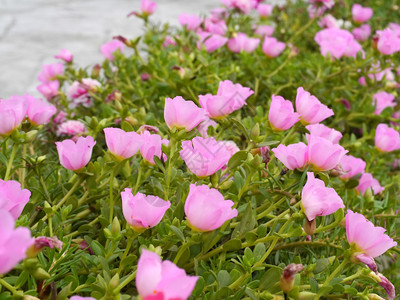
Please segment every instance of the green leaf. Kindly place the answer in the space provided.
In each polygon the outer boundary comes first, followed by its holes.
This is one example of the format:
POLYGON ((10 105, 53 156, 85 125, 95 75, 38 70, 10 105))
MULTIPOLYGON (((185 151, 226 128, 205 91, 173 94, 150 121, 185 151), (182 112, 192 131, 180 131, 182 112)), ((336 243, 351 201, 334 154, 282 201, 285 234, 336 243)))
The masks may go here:
POLYGON ((321 258, 316 261, 316 266, 313 272, 315 274, 317 274, 324 271, 329 265, 329 259, 327 258, 321 258))
POLYGON ((170 228, 179 239, 183 242, 185 242, 185 237, 183 233, 180 229, 173 225, 170 225, 170 228))
POLYGON ((275 284, 280 281, 281 274, 281 270, 279 268, 275 267, 268 269, 261 278, 260 280, 259 289, 262 290, 268 290, 275 284))
POLYGON ((266 251, 265 245, 262 243, 258 243, 255 247, 253 251, 253 256, 254 254, 255 261, 259 261, 265 253, 266 251))
POLYGON ((228 163, 228 168, 232 169, 238 166, 247 159, 248 153, 247 151, 242 150, 237 152, 230 158, 230 159, 228 163))
POLYGON ((222 270, 218 272, 217 278, 219 286, 222 287, 227 286, 230 282, 230 275, 227 270, 222 270))

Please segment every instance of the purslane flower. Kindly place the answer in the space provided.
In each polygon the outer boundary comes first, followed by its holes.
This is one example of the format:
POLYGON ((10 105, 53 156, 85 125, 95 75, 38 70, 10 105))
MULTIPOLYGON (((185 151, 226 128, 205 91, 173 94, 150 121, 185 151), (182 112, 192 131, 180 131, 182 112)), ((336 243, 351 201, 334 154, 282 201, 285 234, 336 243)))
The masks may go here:
POLYGON ((8 211, 0 209, 0 274, 4 274, 8 272, 18 264, 22 260, 26 258, 26 252, 30 246, 34 243, 34 240, 31 236, 30 229, 23 227, 14 228, 15 224, 14 220, 12 216, 8 211))
POLYGON ((187 101, 181 97, 178 96, 172 99, 167 97, 165 100, 164 115, 164 119, 168 127, 172 129, 174 126, 178 128, 182 128, 189 132, 207 118, 205 110, 199 107, 192 101, 187 101))
POLYGON ((234 202, 230 200, 225 200, 223 195, 216 189, 210 188, 206 185, 197 186, 194 184, 190 184, 190 190, 185 203, 185 213, 188 221, 192 229, 203 232, 215 230, 221 226, 227 221, 237 216, 238 214, 237 210, 233 208, 234 202))
POLYGON ((308 221, 312 221, 318 216, 324 216, 329 215, 335 213, 339 209, 345 207, 343 201, 337 193, 333 188, 327 188, 322 180, 316 179, 313 172, 307 172, 307 181, 302 191, 301 198, 301 205, 304 212, 308 220, 308 221))
POLYGON ((313 124, 318 123, 324 120, 329 117, 334 115, 333 110, 328 108, 328 107, 320 102, 316 97, 312 95, 308 92, 303 89, 303 87, 299 87, 297 90, 296 101, 296 110, 300 115, 302 123, 307 124, 313 124))
POLYGON ((93 148, 96 143, 91 136, 86 137, 79 137, 76 142, 70 139, 65 140, 61 142, 56 142, 57 150, 59 156, 60 162, 65 168, 74 171, 78 171, 87 165, 90 160, 92 153, 93 148))
POLYGON ((351 259, 355 262, 360 262, 366 263, 375 273, 377 270, 376 265, 373 258, 381 255, 391 248, 397 246, 397 242, 384 233, 386 229, 376 226, 362 215, 358 213, 348 210, 346 216, 346 231, 347 239, 350 245, 353 254, 351 259))
POLYGON ((138 263, 136 279, 136 286, 140 296, 144 299, 163 299, 167 300, 178 299, 185 300, 189 298, 196 284, 198 276, 187 276, 185 270, 178 267, 168 260, 162 261, 158 254, 147 250, 143 249, 140 257, 138 263))
POLYGON ((217 141, 213 138, 206 138, 196 137, 189 141, 182 141, 182 150, 179 152, 181 157, 185 162, 190 171, 199 177, 204 177, 212 175, 225 166, 233 154, 229 150, 223 141, 217 141))
POLYGON ((147 229, 156 226, 160 222, 168 208, 170 207, 171 203, 160 198, 156 196, 151 195, 147 195, 140 193, 133 195, 132 193, 132 189, 127 188, 121 193, 122 203, 122 208, 125 219, 130 224, 134 231, 141 232, 147 229))
POLYGON ((4 181, 0 179, 0 209, 8 211, 16 221, 21 214, 25 206, 30 200, 31 192, 26 189, 21 189, 21 184, 15 180, 4 181))

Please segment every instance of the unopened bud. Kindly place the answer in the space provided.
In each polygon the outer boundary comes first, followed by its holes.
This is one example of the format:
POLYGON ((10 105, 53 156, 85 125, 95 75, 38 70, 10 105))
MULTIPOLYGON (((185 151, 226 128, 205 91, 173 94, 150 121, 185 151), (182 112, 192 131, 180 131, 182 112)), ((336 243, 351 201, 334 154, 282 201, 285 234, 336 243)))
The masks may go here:
POLYGON ((119 275, 117 272, 112 278, 109 283, 109 285, 112 290, 116 288, 119 284, 119 275))
POLYGON ((292 263, 285 267, 280 280, 280 285, 283 292, 286 293, 290 292, 293 288, 294 284, 294 278, 297 273, 301 272, 304 268, 305 267, 301 264, 296 264, 292 263))
POLYGON ((372 293, 373 294, 370 294, 367 296, 369 300, 386 300, 380 296, 376 294, 372 293))
POLYGON ((158 133, 159 131, 159 130, 156 126, 148 125, 144 125, 140 126, 137 132, 139 133, 141 132, 148 131, 152 133, 158 133))
POLYGON ((304 231, 309 235, 313 235, 316 229, 316 222, 314 218, 312 221, 310 221, 307 219, 306 218, 304 225, 304 231))
POLYGON ((32 143, 36 138, 38 134, 39 131, 37 130, 32 130, 28 132, 27 131, 26 140, 28 143, 32 143))
POLYGON ((119 221, 117 217, 114 217, 112 224, 111 229, 112 234, 115 236, 119 235, 121 230, 119 221))
POLYGON ((259 136, 260 134, 260 130, 259 123, 256 123, 253 127, 251 131, 251 136, 253 139, 259 136))
POLYGON ((37 268, 32 275, 33 275, 36 280, 44 280, 49 279, 51 278, 50 274, 43 269, 41 268, 37 268))

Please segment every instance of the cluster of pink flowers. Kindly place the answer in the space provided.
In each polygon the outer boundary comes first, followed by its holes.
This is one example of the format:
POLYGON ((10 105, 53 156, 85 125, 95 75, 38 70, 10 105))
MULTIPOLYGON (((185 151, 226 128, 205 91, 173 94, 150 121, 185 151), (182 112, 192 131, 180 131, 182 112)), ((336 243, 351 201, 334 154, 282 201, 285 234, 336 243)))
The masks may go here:
POLYGON ((358 52, 362 51, 361 45, 357 42, 352 34, 348 30, 333 27, 331 28, 323 29, 316 34, 315 39, 319 46, 320 46, 321 54, 325 56, 328 54, 333 58, 339 59, 344 56, 345 57, 353 57, 355 58, 358 52))
POLYGON ((392 23, 385 29, 380 31, 377 31, 378 39, 377 44, 377 48, 382 54, 386 55, 390 55, 400 51, 400 24, 392 23))
POLYGON ((335 113, 325 105, 320 102, 317 98, 306 91, 301 87, 297 88, 296 107, 297 113, 295 113, 292 103, 280 96, 272 95, 272 99, 268 116, 268 118, 272 128, 277 131, 286 130, 292 127, 299 120, 304 124, 315 124, 320 122, 333 115, 335 113))
POLYGON ((52 105, 40 99, 27 95, 21 96, 13 96, 6 100, 4 99, 0 99, 0 136, 8 136, 23 123, 26 118, 32 125, 36 126, 46 124, 50 121, 51 117, 56 113, 56 108, 52 105))
POLYGON ((74 81, 71 86, 67 89, 66 94, 70 102, 69 107, 72 109, 77 107, 81 105, 85 107, 89 107, 93 105, 93 100, 89 92, 94 92, 102 85, 97 80, 90 78, 85 78, 80 81, 74 81))
POLYGON ((64 71, 64 65, 61 63, 53 63, 55 64, 43 65, 42 70, 38 77, 38 80, 43 83, 37 86, 37 90, 48 100, 50 100, 54 97, 59 94, 60 83, 57 78, 57 76, 62 75, 64 71))

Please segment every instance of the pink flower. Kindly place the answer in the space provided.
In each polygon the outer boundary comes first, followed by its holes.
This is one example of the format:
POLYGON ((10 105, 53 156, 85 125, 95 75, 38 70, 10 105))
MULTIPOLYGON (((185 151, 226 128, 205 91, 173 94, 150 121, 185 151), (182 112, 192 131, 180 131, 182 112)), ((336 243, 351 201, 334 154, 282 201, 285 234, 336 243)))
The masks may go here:
POLYGON ((394 151, 398 149, 400 149, 400 136, 399 132, 392 128, 388 127, 388 125, 382 123, 377 126, 377 127, 375 135, 375 145, 379 151, 384 152, 389 152, 394 151))
POLYGON ((81 105, 85 107, 89 107, 93 105, 93 101, 92 96, 88 92, 94 92, 102 85, 97 80, 90 78, 82 78, 82 82, 74 81, 71 86, 67 89, 66 94, 68 99, 71 100, 69 107, 72 109, 77 107, 81 105))
POLYGON ((285 48, 286 47, 285 43, 281 42, 279 42, 276 38, 272 37, 265 37, 265 39, 262 46, 263 53, 268 57, 272 58, 273 57, 279 56, 285 48))
POLYGON ((40 72, 38 76, 38 80, 43 83, 48 83, 48 82, 56 80, 58 75, 62 75, 63 74, 64 66, 62 63, 56 63, 52 64, 44 65, 42 67, 42 71, 40 72))
POLYGON ((265 37, 272 36, 275 30, 275 28, 271 26, 267 25, 260 25, 256 27, 255 34, 260 35, 258 36, 265 37))
POLYGON ((298 169, 303 169, 307 165, 308 161, 308 147, 304 143, 300 142, 295 144, 291 144, 287 146, 281 144, 276 148, 272 149, 272 151, 275 155, 287 168, 291 170, 298 169))
POLYGON ((84 124, 82 122, 74 120, 67 120, 59 125, 57 129, 57 135, 60 136, 77 136, 82 134, 86 132, 86 128, 84 124))
POLYGON ((140 148, 140 152, 144 160, 150 164, 155 165, 154 159, 154 155, 161 159, 162 151, 162 144, 167 145, 168 145, 169 141, 165 139, 162 139, 160 135, 156 134, 152 134, 148 131, 141 132, 141 134, 143 143, 141 147, 140 148))
POLYGON ((217 34, 212 34, 205 32, 199 32, 198 35, 200 37, 200 41, 198 44, 198 48, 200 49, 202 44, 203 45, 204 45, 206 49, 206 51, 210 53, 222 47, 227 43, 228 39, 228 38, 225 37, 217 34))
POLYGON ((179 152, 181 157, 185 162, 190 171, 199 177, 206 177, 215 173, 223 167, 228 162, 232 155, 232 154, 227 148, 223 141, 217 141, 213 138, 206 138, 196 137, 189 141, 182 141, 182 150, 179 152))
POLYGON ((388 28, 385 29, 381 31, 377 31, 378 38, 377 47, 378 49, 382 54, 389 55, 393 54, 399 51, 400 51, 400 26, 397 24, 391 23, 388 28))
POLYGON ((334 2, 336 1, 332 0, 309 0, 310 3, 315 5, 319 4, 327 8, 332 8, 334 6, 334 2))
POLYGON ((222 118, 231 113, 243 107, 246 103, 246 99, 254 93, 252 90, 239 84, 233 84, 230 80, 220 81, 218 90, 217 95, 213 95, 209 94, 205 95, 199 95, 199 100, 201 107, 205 109, 209 117, 218 119, 222 118))
POLYGON ((56 142, 57 150, 59 156, 60 162, 64 168, 74 171, 78 171, 87 165, 90 160, 92 153, 93 148, 96 143, 91 136, 86 137, 79 137, 76 142, 70 139, 65 140, 61 142, 56 142))
POLYGON ((324 216, 329 215, 335 213, 339 209, 345 207, 342 200, 333 188, 327 188, 322 180, 316 179, 313 172, 307 172, 307 181, 302 191, 301 198, 301 205, 304 212, 308 220, 308 221, 312 221, 318 216, 324 216))
POLYGON ((383 233, 387 230, 378 226, 375 227, 374 224, 369 221, 361 214, 348 210, 346 216, 346 229, 347 239, 352 249, 355 254, 362 253, 373 258, 381 255, 391 248, 397 245, 388 235, 383 233))
POLYGON ((258 13, 260 17, 267 17, 271 15, 274 7, 272 6, 274 5, 264 4, 259 4, 257 8, 258 13))
POLYGON ((188 30, 190 31, 193 30, 193 31, 199 28, 202 22, 201 18, 199 16, 195 15, 191 15, 186 13, 183 13, 179 15, 179 23, 188 30))
POLYGON ((330 128, 322 124, 310 124, 312 125, 307 125, 306 128, 310 133, 311 134, 306 134, 306 138, 308 142, 309 140, 309 136, 311 135, 314 136, 318 136, 328 140, 334 144, 338 144, 341 138, 342 138, 342 134, 338 131, 332 128, 330 128))
POLYGON ((143 15, 148 16, 152 14, 156 11, 157 8, 157 4, 155 2, 148 0, 141 0, 141 10, 143 15))
POLYGON ((142 232, 148 228, 151 228, 155 226, 160 222, 168 208, 170 207, 171 203, 160 198, 152 195, 147 195, 140 193, 133 195, 131 188, 127 188, 121 193, 123 214, 126 220, 131 226, 134 230, 138 232, 142 232))
POLYGON ((212 19, 208 18, 206 20, 205 18, 204 25, 205 31, 211 33, 216 34, 221 36, 225 35, 227 30, 227 26, 225 20, 223 20, 213 21, 212 19))
POLYGON ((56 81, 52 81, 44 83, 36 87, 39 92, 48 100, 50 100, 54 97, 58 95, 59 93, 60 84, 59 81, 55 80, 56 81))
POLYGON ((353 156, 349 155, 344 155, 341 160, 340 163, 345 174, 340 176, 340 178, 344 179, 348 179, 365 172, 366 164, 361 158, 357 158, 353 156))
POLYGON ((352 10, 353 21, 357 23, 363 23, 367 21, 372 17, 373 13, 373 12, 372 8, 368 7, 364 7, 359 4, 353 4, 352 8, 351 12, 352 10))
POLYGON ((167 35, 164 40, 163 44, 161 45, 165 48, 167 48, 169 46, 175 46, 177 45, 176 42, 171 36, 167 35))
POLYGON ((196 276, 188 276, 185 271, 169 261, 162 261, 158 254, 144 249, 143 250, 138 262, 136 280, 136 285, 139 295, 145 300, 157 299, 168 300, 176 299, 185 300, 189 298, 196 284, 198 277, 196 276))
POLYGON ((143 143, 142 136, 135 132, 126 132, 121 129, 117 128, 105 128, 104 130, 106 142, 107 146, 109 150, 117 159, 121 161, 129 158, 136 154, 139 150, 143 143))
POLYGON ((73 54, 69 51, 65 49, 62 49, 54 58, 63 60, 64 61, 68 63, 72 62, 73 58, 73 54))
POLYGON ((230 8, 238 9, 239 10, 245 14, 249 13, 252 7, 251 6, 251 1, 249 0, 222 0, 222 3, 226 6, 230 8))
POLYGON ((337 19, 332 16, 332 15, 328 14, 321 18, 321 19, 318 23, 318 24, 320 27, 331 28, 340 28, 340 24, 339 23, 337 19))
POLYGON ((124 45, 125 44, 118 40, 113 40, 103 44, 100 49, 103 56, 111 61, 114 59, 113 53, 117 51, 118 50, 122 53, 124 50, 124 45))
POLYGON ((224 7, 217 7, 211 10, 211 18, 214 22, 225 19, 228 15, 228 12, 226 8, 224 7))
POLYGON ((31 194, 30 190, 24 189, 21 190, 21 185, 19 182, 11 180, 9 181, 4 181, 0 179, 0 209, 8 211, 16 221, 18 219, 22 212, 25 206, 29 201, 31 194))
POLYGON ((54 117, 53 121, 55 124, 59 124, 66 121, 67 113, 66 113, 63 111, 59 111, 57 115, 54 117))
POLYGON ((373 95, 372 105, 376 106, 374 113, 374 114, 378 115, 387 107, 392 107, 396 106, 396 105, 395 101, 394 103, 395 97, 393 94, 385 92, 386 91, 381 91, 373 95))
POLYGON ((308 162, 313 166, 315 170, 321 171, 325 171, 330 170, 334 168, 338 165, 342 158, 348 151, 341 146, 330 141, 324 138, 318 136, 314 136, 311 134, 308 139, 309 140, 308 147, 308 162))
POLYGON ((367 190, 367 189, 371 188, 374 194, 375 195, 376 195, 383 191, 385 189, 379 183, 377 179, 373 178, 372 174, 368 173, 363 173, 359 181, 359 185, 356 188, 357 191, 363 195, 367 190))
POLYGON ((296 110, 300 115, 302 123, 309 124, 313 124, 318 123, 335 114, 332 109, 330 109, 325 105, 320 102, 316 97, 312 95, 308 92, 303 89, 303 87, 299 87, 297 90, 296 103, 296 110))
POLYGON ((294 110, 292 102, 283 98, 284 97, 272 95, 272 99, 269 112, 268 114, 268 118, 272 128, 277 131, 287 130, 293 126, 300 119, 299 114, 294 112, 294 110))
POLYGON ((32 125, 43 125, 48 123, 53 115, 55 114, 57 110, 55 106, 44 101, 30 96, 28 96, 29 98, 29 106, 27 112, 27 116, 32 125))
POLYGON ((195 186, 197 185, 191 183, 189 193, 186 200, 184 209, 186 216, 191 228, 199 232, 211 231, 216 229, 223 225, 226 221, 236 217, 238 214, 237 210, 233 208, 234 202, 230 200, 225 200, 223 195, 216 189, 210 188, 206 185, 195 186))
POLYGON ((321 54, 325 56, 329 53, 332 57, 338 59, 343 56, 348 57, 356 57, 357 53, 362 50, 361 46, 354 38, 352 34, 348 31, 343 29, 335 28, 330 28, 321 30, 317 33, 314 39, 320 46, 321 54))
POLYGON ((182 128, 189 132, 207 118, 204 109, 200 108, 192 101, 185 101, 182 97, 178 96, 172 99, 170 98, 165 98, 164 118, 167 125, 171 130, 173 127, 182 128))
POLYGON ((14 230, 15 222, 12 216, 8 211, 0 209, 0 274, 4 274, 10 271, 16 265, 22 260, 26 258, 26 252, 30 246, 34 243, 34 239, 31 238, 31 234, 29 229, 24 227, 19 227, 14 230))
POLYGON ((211 126, 215 128, 217 125, 217 123, 209 118, 207 117, 206 116, 206 120, 200 123, 197 127, 197 129, 200 133, 200 134, 203 138, 207 138, 208 137, 208 133, 207 132, 209 127, 211 126))
POLYGON ((235 53, 239 53, 243 51, 250 53, 254 51, 258 46, 260 42, 261 41, 257 38, 252 38, 248 37, 245 33, 238 32, 235 37, 229 39, 227 46, 228 46, 229 50, 235 53))
POLYGON ((356 39, 361 42, 362 42, 366 41, 371 34, 371 29, 369 25, 368 24, 364 24, 357 28, 354 28, 352 32, 355 39, 356 39))
POLYGON ((0 136, 9 136, 13 131, 19 127, 25 118, 27 110, 29 103, 24 96, 11 96, 9 100, 0 99, 0 136))

